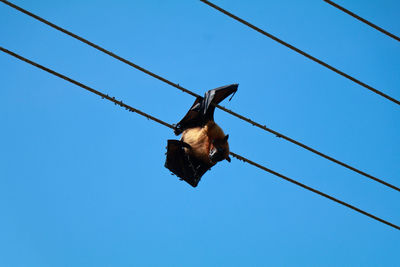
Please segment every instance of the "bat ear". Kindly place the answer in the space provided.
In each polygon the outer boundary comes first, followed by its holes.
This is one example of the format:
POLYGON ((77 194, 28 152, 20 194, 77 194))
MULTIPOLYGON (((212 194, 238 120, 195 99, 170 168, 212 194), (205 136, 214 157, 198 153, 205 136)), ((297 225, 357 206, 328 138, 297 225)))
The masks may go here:
POLYGON ((231 162, 231 159, 228 155, 226 159, 228 162, 231 162))
POLYGON ((229 134, 228 134, 224 137, 224 141, 227 141, 229 137, 229 134))

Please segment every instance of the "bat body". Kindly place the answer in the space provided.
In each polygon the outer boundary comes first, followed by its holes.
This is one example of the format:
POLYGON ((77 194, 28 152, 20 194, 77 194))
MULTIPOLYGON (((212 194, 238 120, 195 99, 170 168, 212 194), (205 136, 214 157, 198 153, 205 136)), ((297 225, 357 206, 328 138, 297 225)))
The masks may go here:
POLYGON ((205 126, 192 128, 185 130, 182 134, 181 141, 189 145, 191 147, 184 147, 185 153, 193 157, 195 157, 201 161, 206 164, 208 163, 212 166, 216 164, 219 161, 225 159, 229 160, 229 145, 227 141, 228 136, 224 134, 223 130, 213 121, 208 121, 205 126), (212 157, 211 155, 212 151, 215 151, 212 157))
POLYGON ((228 96, 236 92, 238 85, 234 84, 221 87, 206 92, 204 97, 198 97, 183 119, 176 125, 174 131, 176 135, 182 134, 181 140, 168 140, 165 167, 192 186, 196 187, 202 176, 213 166, 218 162, 227 159, 230 163, 229 152, 228 135, 225 135, 222 129, 215 123, 214 118, 215 105, 219 103, 228 96))

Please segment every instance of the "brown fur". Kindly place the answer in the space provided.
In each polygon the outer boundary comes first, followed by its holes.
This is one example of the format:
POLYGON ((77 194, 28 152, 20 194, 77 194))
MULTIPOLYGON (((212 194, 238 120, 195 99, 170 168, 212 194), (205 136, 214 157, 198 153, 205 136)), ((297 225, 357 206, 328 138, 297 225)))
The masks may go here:
POLYGON ((191 149, 185 147, 185 152, 197 158, 206 163, 214 165, 217 163, 212 163, 209 158, 210 151, 215 145, 223 147, 225 149, 225 153, 224 157, 227 158, 229 157, 229 146, 228 142, 224 139, 225 135, 222 129, 213 121, 209 121, 205 126, 201 127, 197 127, 188 129, 183 132, 181 140, 182 141, 190 145, 191 149))

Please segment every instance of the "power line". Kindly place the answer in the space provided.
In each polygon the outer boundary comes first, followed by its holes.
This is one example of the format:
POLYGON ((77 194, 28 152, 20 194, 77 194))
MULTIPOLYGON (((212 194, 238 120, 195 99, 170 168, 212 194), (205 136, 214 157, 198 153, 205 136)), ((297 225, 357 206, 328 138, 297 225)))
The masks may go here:
POLYGON ((270 173, 283 179, 299 186, 305 189, 315 193, 331 200, 340 204, 356 211, 369 217, 400 230, 400 227, 387 221, 383 220, 380 218, 376 216, 362 210, 356 207, 338 199, 320 191, 297 181, 284 175, 270 169, 264 166, 250 160, 234 153, 230 152, 231 155, 236 158, 252 165, 258 168, 270 173))
POLYGON ((67 81, 76 85, 97 95, 114 103, 115 104, 120 106, 131 112, 134 112, 138 114, 156 122, 172 129, 175 129, 172 125, 167 123, 148 114, 132 107, 124 103, 120 100, 115 99, 115 98, 103 93, 83 84, 68 77, 48 68, 41 65, 19 55, 11 51, 0 46, 0 51, 4 52, 36 67, 56 76, 67 81))
POLYGON ((398 41, 400 41, 400 37, 397 36, 389 32, 378 26, 363 18, 354 13, 339 5, 329 0, 323 0, 326 2, 334 7, 335 7, 351 16, 368 25, 377 30, 394 39, 398 41))
MULTIPOLYGON (((140 66, 108 50, 81 37, 34 14, 16 5, 5 0, 0 0, 0 1, 17 10, 40 21, 41 22, 74 38, 106 54, 120 61, 145 73, 178 89, 195 97, 199 97, 201 96, 183 87, 140 66)), ((263 130, 271 133, 296 145, 301 147, 326 159, 364 176, 377 182, 400 192, 400 188, 393 185, 385 181, 347 164, 323 153, 292 138, 285 135, 266 126, 254 121, 220 105, 215 105, 220 109, 246 122, 263 130)))
POLYGON ((390 96, 355 78, 332 66, 317 58, 312 56, 309 54, 290 44, 267 32, 244 20, 214 4, 206 0, 199 0, 202 2, 232 18, 236 20, 258 32, 289 48, 296 52, 321 65, 352 81, 379 95, 399 105, 400 105, 400 101, 390 96))
MULTIPOLYGON (((115 98, 94 89, 86 85, 72 79, 53 70, 43 66, 26 58, 0 46, 0 50, 18 59, 65 80, 82 88, 114 103, 132 112, 134 112, 169 128, 174 129, 172 125, 146 113, 130 106, 115 98)), ((258 168, 270 173, 292 183, 312 192, 329 199, 340 204, 356 211, 362 214, 371 218, 394 228, 400 231, 400 227, 394 224, 389 222, 347 203, 320 191, 310 187, 297 181, 272 170, 264 166, 244 157, 237 154, 233 152, 230 152, 231 155, 239 160, 243 161, 258 168)))

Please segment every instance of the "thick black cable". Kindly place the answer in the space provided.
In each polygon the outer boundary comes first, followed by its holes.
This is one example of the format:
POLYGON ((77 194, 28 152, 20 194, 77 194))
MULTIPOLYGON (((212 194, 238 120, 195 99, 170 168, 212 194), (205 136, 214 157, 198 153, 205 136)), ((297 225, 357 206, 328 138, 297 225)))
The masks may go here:
POLYGON ((400 105, 400 101, 359 80, 347 74, 317 58, 297 48, 292 45, 265 31, 259 28, 245 20, 240 18, 233 14, 210 2, 206 0, 199 0, 204 3, 226 15, 247 26, 260 33, 289 48, 296 52, 321 65, 352 81, 377 94, 389 100, 398 105, 400 105))
POLYGON ((398 41, 400 41, 400 37, 397 36, 387 31, 382 28, 363 18, 345 8, 341 6, 336 3, 329 0, 322 0, 329 4, 344 12, 353 17, 366 24, 375 29, 392 38, 398 41))
MULTIPOLYGON (((1 51, 29 64, 56 76, 80 87, 88 91, 100 96, 104 99, 106 99, 132 112, 134 112, 169 128, 174 129, 173 125, 172 125, 146 113, 130 106, 115 98, 101 92, 68 77, 53 70, 43 66, 11 51, 0 46, 0 51, 1 51)), ((320 195, 331 200, 354 210, 373 219, 390 226, 400 231, 400 226, 398 226, 360 209, 345 202, 335 198, 318 190, 312 188, 297 181, 287 177, 266 167, 248 159, 233 152, 230 152, 231 155, 239 160, 243 161, 274 175, 284 179, 305 189, 320 195)))
MULTIPOLYGON (((201 96, 177 84, 146 69, 99 46, 83 38, 40 17, 12 3, 5 0, 0 0, 0 1, 21 12, 36 19, 45 24, 70 36, 102 52, 120 61, 145 73, 178 89, 195 97, 199 97, 201 96)), ((215 105, 220 109, 238 118, 251 124, 252 125, 271 133, 277 136, 303 148, 324 158, 344 167, 364 176, 400 192, 400 188, 386 182, 385 181, 367 173, 338 160, 319 151, 274 130, 252 120, 222 106, 215 105)))

